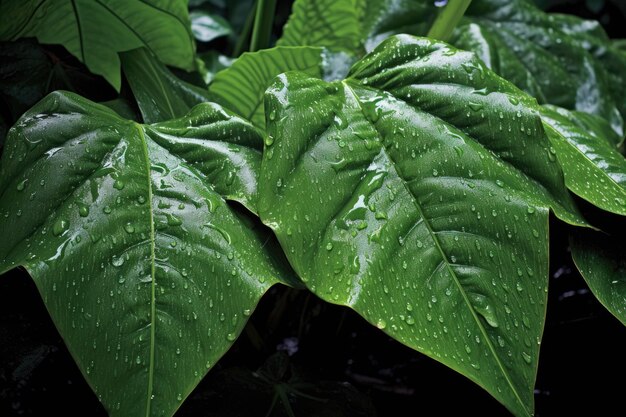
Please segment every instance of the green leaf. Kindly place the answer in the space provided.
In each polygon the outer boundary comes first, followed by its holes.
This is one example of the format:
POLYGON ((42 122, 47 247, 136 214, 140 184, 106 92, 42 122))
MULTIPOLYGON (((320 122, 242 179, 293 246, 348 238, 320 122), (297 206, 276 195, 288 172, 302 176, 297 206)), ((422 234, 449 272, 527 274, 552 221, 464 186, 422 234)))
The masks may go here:
POLYGON ((277 44, 281 46, 317 46, 324 47, 334 52, 340 51, 345 53, 361 55, 364 50, 370 51, 379 43, 390 35, 400 33, 425 34, 434 15, 432 4, 421 0, 402 0, 390 2, 383 2, 371 0, 296 0, 290 17, 277 44))
POLYGON ((196 40, 203 42, 208 42, 221 37, 231 35, 233 31, 229 23, 223 17, 203 11, 194 11, 189 14, 191 22, 191 29, 196 40))
POLYGON ((587 232, 580 234, 571 234, 570 241, 572 255, 576 266, 598 300, 619 320, 626 326, 626 250, 621 239, 613 238, 599 232, 587 232))
POLYGON ((545 313, 548 267, 548 206, 572 222, 581 221, 573 211, 559 170, 531 98, 487 69, 474 55, 434 41, 404 35, 390 38, 352 68, 349 79, 330 83, 295 73, 281 75, 266 94, 268 133, 259 183, 259 215, 275 232, 294 269, 309 288, 328 302, 349 306, 395 339, 446 364, 479 384, 517 415, 532 415, 534 380, 545 313))
POLYGON ((216 51, 209 51, 207 52, 198 54, 199 62, 198 63, 199 71, 206 85, 211 84, 214 78, 216 73, 231 66, 235 59, 231 58, 216 51))
POLYGON ((154 123, 171 119, 182 116, 188 112, 192 107, 200 103, 210 101, 208 91, 202 89, 180 80, 144 48, 141 48, 121 54, 122 67, 141 111, 145 123, 154 123))
POLYGON ((626 114, 626 102, 622 99, 626 93, 626 60, 617 54, 597 22, 584 20, 571 16, 545 13, 526 0, 474 0, 466 14, 466 24, 459 27, 451 43, 460 48, 473 51, 494 71, 533 96, 542 104, 548 103, 569 109, 595 114, 606 119, 617 133, 623 134, 623 118, 626 114))
POLYGON ((119 91, 121 83, 118 53, 144 46, 148 48, 165 64, 187 69, 192 69, 195 48, 189 22, 186 1, 180 0, 171 1, 159 0, 128 1, 123 0, 6 0, 0 4, 0 40, 12 40, 24 37, 35 37, 43 44, 61 44, 88 67, 91 72, 102 76, 119 91))
POLYGON ((604 120, 596 116, 578 112, 574 112, 552 106, 544 106, 541 110, 541 116, 552 145, 555 149, 564 172, 566 185, 572 192, 600 208, 617 214, 626 215, 626 160, 618 151, 616 146, 621 140, 604 120))
POLYGON ((265 117, 263 99, 263 95, 266 89, 277 75, 287 71, 300 71, 315 77, 322 77, 323 54, 321 48, 307 47, 278 47, 251 53, 245 53, 233 63, 231 67, 217 73, 210 87, 210 92, 215 95, 215 100, 224 106, 250 121, 256 126, 265 127, 265 117))
POLYGON ((33 278, 56 325, 84 375, 111 416, 171 416, 194 387, 236 339, 262 294, 284 274, 258 233, 247 225, 225 200, 236 200, 253 209, 262 134, 250 124, 209 102, 195 107, 183 118, 152 125, 141 125, 122 119, 111 110, 70 93, 52 93, 24 115, 9 134, 0 165, 0 230, 4 231, 0 246, 0 272, 24 265, 33 278))

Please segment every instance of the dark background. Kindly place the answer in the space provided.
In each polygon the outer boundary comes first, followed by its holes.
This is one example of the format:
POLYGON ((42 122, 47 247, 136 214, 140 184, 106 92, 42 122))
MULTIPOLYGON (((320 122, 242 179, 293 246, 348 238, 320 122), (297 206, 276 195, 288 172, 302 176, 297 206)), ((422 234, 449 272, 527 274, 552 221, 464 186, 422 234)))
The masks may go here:
MULTIPOLYGON (((279 286, 272 289, 261 301, 244 332, 229 352, 210 372, 183 405, 177 416, 289 416, 290 409, 297 417, 316 416, 325 417, 446 415, 479 413, 483 416, 508 416, 507 411, 478 386, 442 365, 392 340, 348 309, 323 303, 312 294, 279 286), (280 398, 287 398, 290 405, 286 407, 280 398)), ((574 267, 569 253, 566 226, 554 219, 551 223, 551 266, 548 311, 535 392, 537 416, 585 415, 624 416, 624 384, 621 379, 626 373, 626 329, 600 305, 574 267)), ((35 286, 23 270, 16 269, 0 277, 0 416, 106 416, 104 410, 82 377, 50 319, 35 286)), ((626 38, 626 0, 537 0, 547 9, 599 20, 612 38, 626 38)), ((289 1, 279 2, 277 28, 289 13, 289 1)), ((601 218, 602 214, 580 202, 591 218, 601 218)), ((53 52, 63 57, 63 52, 53 48, 53 52)), ((111 94, 103 87, 103 97, 111 94)))

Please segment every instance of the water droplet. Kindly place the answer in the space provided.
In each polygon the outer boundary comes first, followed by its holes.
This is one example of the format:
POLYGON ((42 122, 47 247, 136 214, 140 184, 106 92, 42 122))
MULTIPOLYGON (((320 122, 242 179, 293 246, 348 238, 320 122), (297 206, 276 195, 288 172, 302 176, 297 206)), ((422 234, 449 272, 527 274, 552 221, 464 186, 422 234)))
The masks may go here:
POLYGON ((122 190, 124 188, 125 184, 122 180, 116 180, 113 185, 114 188, 118 190, 122 190))
POLYGON ((125 231, 130 234, 134 233, 135 229, 133 225, 129 223, 127 223, 124 227, 125 231))
POLYGON ((385 321, 381 319, 376 323, 376 327, 382 330, 383 328, 384 330, 386 326, 386 322, 385 321))
POLYGON ((524 360, 527 364, 531 364, 532 357, 531 356, 531 355, 525 352, 522 352, 522 356, 524 360))
POLYGON ((17 188, 16 186, 17 191, 23 191, 25 188, 26 184, 28 181, 28 179, 25 179, 23 180, 17 184, 17 188))
POLYGON ((333 249, 333 245, 330 241, 326 246, 326 250, 329 251, 331 251, 333 249))
POLYGON ((69 227, 69 222, 64 219, 58 219, 54 224, 52 230, 54 236, 59 236, 63 234, 69 227))

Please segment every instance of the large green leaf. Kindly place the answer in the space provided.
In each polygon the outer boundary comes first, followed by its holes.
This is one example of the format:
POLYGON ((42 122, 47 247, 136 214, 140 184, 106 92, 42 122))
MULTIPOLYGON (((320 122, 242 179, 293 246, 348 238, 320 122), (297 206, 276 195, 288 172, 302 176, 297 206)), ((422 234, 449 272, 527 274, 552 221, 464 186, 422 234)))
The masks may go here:
POLYGON ((623 240, 615 237, 611 237, 599 232, 593 232, 589 231, 582 234, 572 234, 570 241, 573 259, 578 269, 593 293, 604 306, 626 326, 626 251, 623 240))
POLYGON ((350 307, 397 340, 444 363, 481 385, 517 415, 531 415, 533 407, 533 387, 545 312, 548 266, 548 206, 552 207, 564 217, 576 222, 577 215, 562 208, 570 206, 560 170, 533 106, 533 100, 486 68, 474 55, 427 39, 401 36, 389 38, 353 67, 349 79, 330 83, 295 73, 282 74, 267 92, 268 133, 259 186, 261 220, 274 229, 294 269, 309 288, 325 300, 350 307))
POLYGON ((297 70, 318 77, 322 77, 323 49, 314 47, 278 47, 251 53, 245 53, 228 68, 217 73, 210 87, 210 92, 215 95, 216 101, 250 121, 256 126, 265 127, 265 116, 263 100, 263 94, 274 78, 283 72, 297 70))
POLYGON ((52 44, 61 44, 88 67, 93 73, 101 75, 119 91, 121 83, 118 53, 144 46, 151 50, 165 64, 182 68, 191 69, 193 64, 194 46, 187 10, 187 2, 183 0, 166 1, 156 0, 129 1, 124 0, 7 0, 0 3, 0 40, 11 40, 23 37, 36 37, 41 43, 52 44))
POLYGON ((145 123, 154 123, 171 119, 182 116, 188 112, 193 106, 205 102, 210 101, 208 91, 185 82, 179 79, 144 48, 141 48, 121 54, 122 65, 126 78, 130 85, 143 117, 145 123))
POLYGON ((262 294, 283 276, 279 265, 267 251, 266 242, 225 201, 230 198, 254 208, 257 169, 261 159, 262 134, 247 122, 210 103, 199 105, 183 118, 152 125, 141 125, 120 118, 111 110, 70 93, 53 93, 24 115, 9 134, 0 165, 0 272, 24 265, 33 278, 54 321, 84 375, 112 416, 171 416, 195 385, 236 339, 262 294))
POLYGON ((626 93, 626 59, 615 50, 597 22, 584 20, 571 16, 545 13, 526 0, 474 0, 467 12, 465 23, 458 28, 452 43, 459 48, 474 51, 491 69, 538 99, 539 103, 550 103, 569 109, 596 114, 609 121, 615 131, 621 134, 623 130, 623 117, 626 113, 626 102, 622 99, 626 93))
POLYGON ((304 45, 325 47, 332 51, 340 51, 350 54, 360 54, 365 50, 369 51, 389 35, 400 33, 423 34, 428 30, 430 20, 434 17, 432 2, 421 0, 398 0, 391 2, 385 2, 370 0, 296 0, 290 17, 277 44, 281 46, 300 46, 304 45))
POLYGON ((546 131, 551 142, 557 153, 564 172, 566 185, 574 193, 595 205, 605 210, 626 216, 626 160, 618 151, 616 146, 621 140, 604 120, 596 116, 579 112, 575 112, 552 106, 544 106, 541 110, 541 116, 546 126, 546 131))

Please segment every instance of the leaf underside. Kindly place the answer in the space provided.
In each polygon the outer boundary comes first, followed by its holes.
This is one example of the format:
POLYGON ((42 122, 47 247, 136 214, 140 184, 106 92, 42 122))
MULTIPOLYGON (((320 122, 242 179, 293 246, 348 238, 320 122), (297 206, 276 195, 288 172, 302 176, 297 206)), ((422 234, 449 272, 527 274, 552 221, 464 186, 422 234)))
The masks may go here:
POLYGON ((70 93, 53 93, 24 115, 9 134, 0 165, 0 227, 4 236, 0 244, 0 272, 22 264, 31 274, 61 335, 90 385, 112 416, 169 416, 235 340, 262 294, 286 274, 268 249, 267 240, 250 228, 225 200, 236 200, 253 209, 262 135, 253 126, 212 103, 197 106, 183 118, 152 125, 140 125, 120 118, 113 111, 70 93))

